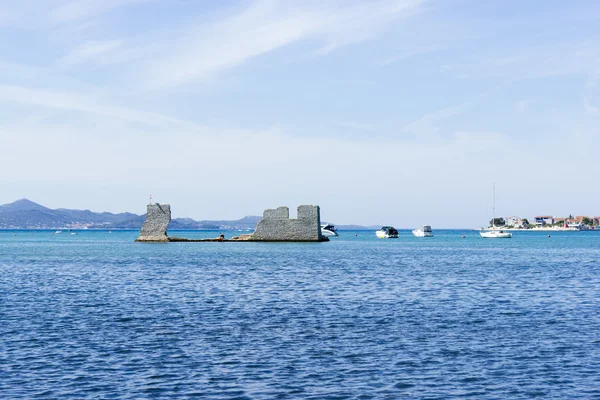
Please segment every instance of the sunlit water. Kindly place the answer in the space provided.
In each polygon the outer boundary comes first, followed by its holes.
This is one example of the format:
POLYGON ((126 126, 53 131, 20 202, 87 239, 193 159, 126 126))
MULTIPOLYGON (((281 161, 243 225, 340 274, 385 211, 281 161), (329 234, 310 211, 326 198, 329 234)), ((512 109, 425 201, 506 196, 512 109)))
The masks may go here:
MULTIPOLYGON (((205 243, 134 244, 137 232, 65 232, 58 236, 48 231, 0 231, 0 398, 126 398, 304 399, 489 398, 600 398, 600 232, 533 233, 516 231, 512 240, 483 239, 473 231, 437 231, 435 238, 416 238, 402 230, 400 239, 376 239, 373 232, 344 232, 331 242, 315 244, 205 243)), ((216 237, 219 232, 170 232, 175 236, 216 237)))

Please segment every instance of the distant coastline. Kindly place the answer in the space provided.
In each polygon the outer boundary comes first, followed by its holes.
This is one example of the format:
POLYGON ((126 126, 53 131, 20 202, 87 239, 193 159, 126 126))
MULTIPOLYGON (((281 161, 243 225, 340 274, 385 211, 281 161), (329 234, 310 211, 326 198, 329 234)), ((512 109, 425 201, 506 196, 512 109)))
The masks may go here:
POLYGON ((548 227, 540 227, 526 228, 502 227, 498 227, 478 228, 472 230, 479 231, 489 231, 493 230, 498 231, 571 231, 575 232, 588 231, 600 231, 599 227, 581 228, 574 228, 554 226, 548 227))
MULTIPOLYGON (((99 230, 112 230, 133 231, 141 229, 146 214, 123 213, 93 212, 89 210, 51 209, 26 199, 21 199, 11 203, 0 206, 0 230, 99 230)), ((198 221, 191 218, 173 218, 168 230, 210 231, 215 230, 253 230, 261 217, 257 216, 247 216, 237 220, 202 220, 198 221)), ((600 227, 587 225, 576 227, 567 227, 554 224, 535 226, 526 224, 522 227, 515 227, 509 222, 529 222, 515 217, 506 218, 506 225, 496 224, 495 230, 514 231, 569 231, 592 230, 600 231, 600 227)), ((335 224, 339 231, 370 231, 379 229, 380 225, 335 224)), ((471 230, 475 231, 492 230, 492 227, 484 228, 467 228, 448 228, 443 230, 471 230)), ((584 217, 574 217, 574 221, 583 220, 584 217)), ((597 223, 599 216, 590 219, 597 223)), ((546 219, 552 217, 536 217, 536 219, 546 219)), ((410 230, 415 227, 397 229, 403 230, 410 230)), ((504 217, 497 219, 504 221, 504 217)), ((321 219, 323 223, 329 221, 321 219)))
MULTIPOLYGON (((0 206, 0 230, 14 230, 18 229, 29 230, 37 229, 44 230, 139 230, 144 222, 145 214, 123 213, 115 214, 107 212, 93 212, 89 210, 51 209, 27 199, 21 199, 11 203, 0 206)), ((191 218, 173 218, 169 226, 169 230, 196 230, 200 231, 221 230, 253 230, 262 216, 246 216, 236 220, 202 220, 198 221, 191 218)), ((376 230, 380 226, 366 226, 348 224, 344 225, 336 225, 339 230, 376 230)))

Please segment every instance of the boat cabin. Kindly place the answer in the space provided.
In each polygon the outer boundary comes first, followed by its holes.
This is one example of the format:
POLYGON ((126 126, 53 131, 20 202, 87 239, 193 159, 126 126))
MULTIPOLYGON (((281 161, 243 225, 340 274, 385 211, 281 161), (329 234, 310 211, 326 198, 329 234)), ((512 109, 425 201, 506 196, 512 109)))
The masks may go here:
POLYGON ((398 235, 398 231, 393 227, 389 226, 383 226, 381 229, 381 230, 390 235, 398 235))

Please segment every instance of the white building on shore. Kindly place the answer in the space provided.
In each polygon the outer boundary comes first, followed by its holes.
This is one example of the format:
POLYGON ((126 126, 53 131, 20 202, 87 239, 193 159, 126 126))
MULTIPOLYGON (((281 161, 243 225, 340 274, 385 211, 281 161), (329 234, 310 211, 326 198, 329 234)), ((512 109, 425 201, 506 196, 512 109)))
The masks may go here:
POLYGON ((508 226, 509 226, 517 228, 521 228, 525 226, 526 225, 526 221, 525 220, 520 218, 521 217, 511 216, 513 217, 509 217, 505 218, 506 224, 508 226))

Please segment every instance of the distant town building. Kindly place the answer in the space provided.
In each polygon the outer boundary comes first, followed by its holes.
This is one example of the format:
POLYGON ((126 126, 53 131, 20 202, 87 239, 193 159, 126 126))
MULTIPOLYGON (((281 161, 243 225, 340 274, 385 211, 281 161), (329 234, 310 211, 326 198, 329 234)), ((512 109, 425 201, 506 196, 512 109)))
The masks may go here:
POLYGON ((507 227, 508 226, 517 227, 522 227, 526 226, 526 224, 525 220, 515 216, 511 216, 513 217, 509 217, 505 218, 507 227))
POLYGON ((534 224, 537 225, 543 226, 546 225, 553 225, 554 223, 554 218, 551 216, 536 216, 534 220, 534 224))
POLYGON ((584 226, 583 225, 582 221, 583 217, 576 217, 572 218, 569 218, 565 219, 564 224, 565 227, 572 228, 580 229, 584 226))
POLYGON ((594 225, 600 225, 600 216, 595 216, 593 219, 594 225))

